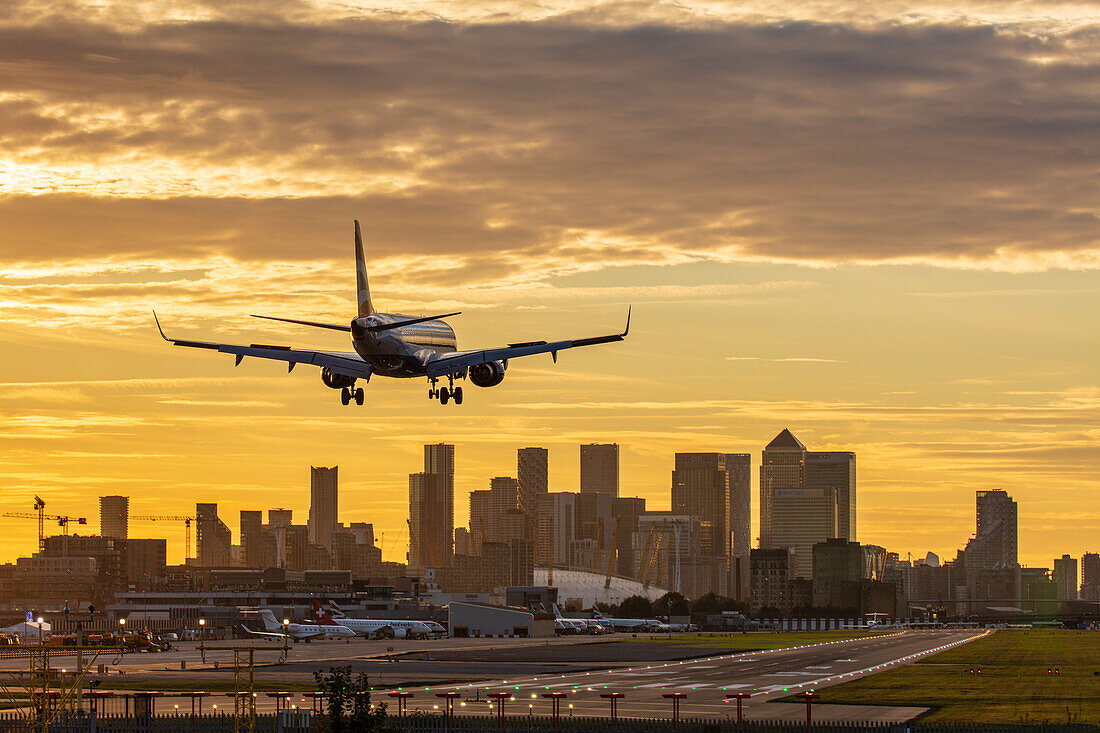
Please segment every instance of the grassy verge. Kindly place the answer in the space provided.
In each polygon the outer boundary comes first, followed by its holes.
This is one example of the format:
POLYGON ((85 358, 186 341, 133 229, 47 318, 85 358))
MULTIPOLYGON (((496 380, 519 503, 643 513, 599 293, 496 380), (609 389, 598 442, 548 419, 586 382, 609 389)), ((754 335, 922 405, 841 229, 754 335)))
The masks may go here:
POLYGON ((1100 675, 1100 633, 1056 630, 1001 630, 977 640, 926 658, 915 664, 818 691, 824 703, 912 706, 933 708, 924 720, 999 723, 1032 722, 1095 722, 1100 716, 1100 675), (1048 674, 1047 669, 1058 670, 1059 674, 1048 674))
POLYGON ((890 632, 872 632, 853 630, 851 631, 766 632, 752 632, 745 634, 706 635, 692 634, 680 634, 631 639, 632 642, 645 643, 681 644, 703 647, 712 647, 720 649, 777 649, 810 644, 876 636, 890 632))

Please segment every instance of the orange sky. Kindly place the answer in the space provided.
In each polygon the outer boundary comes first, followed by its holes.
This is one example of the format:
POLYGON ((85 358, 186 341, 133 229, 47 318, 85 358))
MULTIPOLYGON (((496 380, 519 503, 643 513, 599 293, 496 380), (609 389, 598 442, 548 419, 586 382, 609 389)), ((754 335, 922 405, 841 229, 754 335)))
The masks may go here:
MULTIPOLYGON (((973 531, 974 491, 1004 487, 1019 500, 1021 561, 1034 566, 1100 547, 1100 438, 1098 183, 1100 108, 1094 88, 1100 50, 1093 3, 798 3, 562 3, 400 4, 384 12, 348 3, 67 3, 16 0, 0 9, 0 467, 1 511, 29 511, 37 493, 52 512, 97 518, 96 496, 128 493, 134 513, 187 513, 197 501, 217 501, 233 530, 238 509, 286 505, 307 516, 309 465, 341 465, 341 520, 374 522, 385 534, 386 559, 404 559, 407 473, 418 470, 423 442, 455 442, 460 517, 466 517, 465 493, 514 470, 516 447, 550 447, 552 490, 576 490, 580 442, 620 442, 624 491, 666 508, 675 450, 758 452, 785 426, 813 449, 858 452, 859 539, 898 551, 951 557, 973 531), (427 401, 423 382, 374 380, 363 408, 343 408, 314 372, 172 348, 157 338, 149 313, 155 307, 171 335, 344 349, 344 335, 250 320, 251 313, 341 321, 352 313, 351 219, 362 220, 377 305, 414 314, 455 310, 460 347, 610 333, 635 306, 628 342, 515 362, 500 388, 470 390, 461 409, 427 401)), ((34 548, 34 522, 5 519, 0 551, 9 560, 34 548)), ((167 532, 171 560, 182 558, 182 530, 134 526, 134 534, 167 532)))

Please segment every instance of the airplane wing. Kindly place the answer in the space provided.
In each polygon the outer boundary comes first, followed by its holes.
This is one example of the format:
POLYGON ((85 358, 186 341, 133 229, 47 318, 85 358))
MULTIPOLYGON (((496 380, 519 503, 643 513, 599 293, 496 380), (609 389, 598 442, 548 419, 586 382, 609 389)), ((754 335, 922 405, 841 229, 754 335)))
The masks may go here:
POLYGON ((551 342, 537 341, 513 344, 503 347, 470 351, 462 351, 439 355, 426 364, 427 377, 437 377, 455 373, 476 365, 498 361, 504 361, 525 356, 548 353, 556 360, 558 352, 571 348, 623 341, 629 332, 630 320, 630 309, 628 308, 626 326, 623 332, 609 335, 551 342))
POLYGON ((255 636, 280 640, 280 641, 286 639, 288 635, 282 633, 259 631, 254 631, 244 624, 240 624, 240 628, 248 634, 255 636))
POLYGON ((214 350, 224 353, 235 354, 238 366, 245 356, 288 362, 288 373, 300 362, 328 369, 334 373, 357 378, 370 379, 371 367, 355 352, 314 351, 294 349, 290 347, 254 344, 249 346, 169 338, 165 335, 154 312, 154 317, 161 336, 173 345, 214 350))

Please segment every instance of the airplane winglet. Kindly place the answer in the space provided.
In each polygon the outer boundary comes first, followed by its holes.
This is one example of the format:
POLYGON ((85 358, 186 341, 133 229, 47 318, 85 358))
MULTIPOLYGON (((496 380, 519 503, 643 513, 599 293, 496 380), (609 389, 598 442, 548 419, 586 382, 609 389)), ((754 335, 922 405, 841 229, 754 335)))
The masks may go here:
POLYGON ((628 312, 625 329, 621 334, 624 338, 628 335, 630 326, 631 313, 632 305, 628 305, 628 312))
POLYGON ((166 336, 160 324, 154 309, 154 311, 152 311, 156 325, 161 336, 165 340, 171 342, 172 340, 166 336))

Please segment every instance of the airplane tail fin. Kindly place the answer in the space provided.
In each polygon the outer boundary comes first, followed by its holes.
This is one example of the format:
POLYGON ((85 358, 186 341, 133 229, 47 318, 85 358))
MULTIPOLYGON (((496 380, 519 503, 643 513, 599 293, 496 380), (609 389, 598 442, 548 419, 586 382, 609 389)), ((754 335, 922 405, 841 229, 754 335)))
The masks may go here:
POLYGON ((366 265, 359 221, 355 220, 354 227, 357 294, 358 316, 368 316, 375 313, 370 294, 366 265))
POLYGON ((598 619, 602 619, 603 615, 596 606, 593 606, 592 609, 593 618, 598 619))
POLYGON ((335 601, 329 601, 329 615, 335 619, 339 619, 346 618, 346 614, 342 610, 335 601))
POLYGON ((555 618, 562 619, 563 617, 556 603, 552 603, 552 608, 555 618))
POLYGON ((283 630, 270 609, 265 609, 260 611, 260 616, 266 631, 281 631, 283 630))

